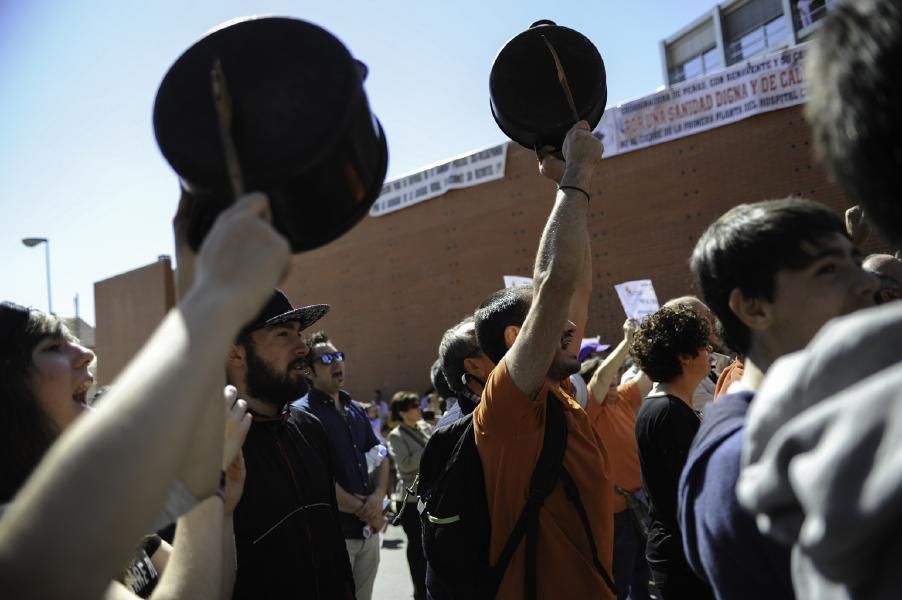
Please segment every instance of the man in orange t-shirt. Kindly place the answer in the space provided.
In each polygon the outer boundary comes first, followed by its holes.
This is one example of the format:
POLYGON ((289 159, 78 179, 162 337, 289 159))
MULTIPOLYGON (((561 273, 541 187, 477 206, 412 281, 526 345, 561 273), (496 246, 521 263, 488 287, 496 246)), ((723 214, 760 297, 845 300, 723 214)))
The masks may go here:
POLYGON ((651 391, 652 382, 642 371, 622 385, 617 385, 619 372, 627 356, 636 324, 629 319, 623 324, 624 338, 595 371, 587 384, 589 399, 586 410, 591 423, 608 450, 613 483, 621 491, 615 492, 613 505, 614 519, 613 573, 617 588, 617 599, 648 600, 648 573, 644 553, 644 539, 635 516, 629 511, 626 498, 621 492, 632 493, 641 492, 641 475, 635 431, 636 415, 643 398, 651 391))
MULTIPOLYGON (((536 598, 597 598, 613 600, 614 595, 605 582, 611 571, 613 535, 613 490, 607 453, 589 418, 571 396, 567 377, 580 369, 575 353, 570 348, 577 327, 568 320, 571 304, 591 288, 591 261, 586 218, 593 177, 604 149, 583 121, 572 127, 563 144, 564 163, 550 155, 542 159, 542 174, 563 170, 556 201, 541 238, 534 273, 534 286, 502 290, 489 296, 475 313, 477 339, 482 350, 497 365, 488 378, 480 403, 474 412, 475 441, 483 465, 491 525, 489 557, 494 565, 526 503, 530 482, 543 442, 547 401, 560 403, 569 431, 562 464, 574 481, 587 517, 588 528, 559 480, 539 511, 536 544, 536 598)), ((526 544, 521 542, 505 572, 496 598, 503 600, 522 600, 526 595, 526 544)))

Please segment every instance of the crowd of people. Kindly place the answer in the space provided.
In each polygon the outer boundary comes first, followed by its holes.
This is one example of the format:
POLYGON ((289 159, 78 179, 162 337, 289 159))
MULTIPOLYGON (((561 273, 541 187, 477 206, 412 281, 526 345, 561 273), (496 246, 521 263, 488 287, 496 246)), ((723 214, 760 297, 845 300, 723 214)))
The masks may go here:
POLYGON ((698 295, 677 297, 640 322, 625 321, 622 340, 607 352, 597 343, 580 344, 588 317, 593 271, 586 214, 604 186, 597 169, 604 148, 584 121, 571 128, 560 150, 539 149, 539 173, 559 186, 539 243, 532 287, 505 288, 474 302, 474 314, 449 327, 440 340, 428 395, 404 390, 362 404, 346 392, 346 357, 340 341, 311 328, 330 308, 322 303, 297 307, 277 288, 288 267, 289 246, 271 225, 267 197, 249 193, 221 214, 196 256, 184 237, 191 200, 184 196, 174 221, 179 302, 116 382, 87 410, 92 356, 55 316, 5 301, 0 307, 0 369, 6 405, 0 424, 0 596, 12 598, 265 598, 370 599, 380 560, 380 534, 392 519, 405 530, 414 598, 863 599, 896 598, 902 499, 902 409, 897 401, 902 361, 893 337, 902 326, 902 259, 889 253, 863 257, 859 247, 873 225, 896 247, 902 244, 902 206, 897 197, 902 151, 902 90, 895 74, 902 58, 902 7, 894 0, 843 2, 816 33, 808 64, 809 99, 806 110, 820 157, 855 206, 843 217, 819 203, 796 197, 737 205, 708 226, 688 259, 698 295))

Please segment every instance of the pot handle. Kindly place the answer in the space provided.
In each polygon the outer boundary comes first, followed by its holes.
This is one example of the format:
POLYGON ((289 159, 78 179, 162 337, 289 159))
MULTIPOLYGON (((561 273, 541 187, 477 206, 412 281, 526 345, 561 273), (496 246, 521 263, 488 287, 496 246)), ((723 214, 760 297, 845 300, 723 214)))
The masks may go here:
POLYGON ((542 19, 533 23, 529 26, 529 30, 530 29, 540 26, 548 25, 553 26, 554 26, 558 25, 554 22, 550 20, 546 19, 542 19))

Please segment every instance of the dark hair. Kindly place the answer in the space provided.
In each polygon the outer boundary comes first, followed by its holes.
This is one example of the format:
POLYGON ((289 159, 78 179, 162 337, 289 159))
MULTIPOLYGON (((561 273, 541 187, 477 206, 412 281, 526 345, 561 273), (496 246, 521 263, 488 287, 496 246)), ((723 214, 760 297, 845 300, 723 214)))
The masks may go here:
POLYGON ((305 338, 305 342, 310 349, 317 345, 331 343, 331 341, 327 334, 322 330, 317 331, 305 338))
POLYGON ((34 372, 33 351, 42 340, 55 337, 73 340, 59 317, 3 301, 0 305, 0 330, 4 344, 0 348, 0 388, 4 397, 3 408, 3 417, 0 421, 0 438, 3 450, 0 454, 0 504, 9 502, 37 466, 60 432, 55 424, 43 410, 33 392, 30 380, 34 372))
POLYGON ((420 405, 420 398, 416 393, 408 391, 400 391, 393 394, 390 404, 390 409, 393 422, 394 421, 401 421, 401 412, 408 410, 413 404, 420 405))
POLYGON ((254 350, 255 346, 253 341, 252 334, 254 330, 247 331, 242 331, 236 336, 235 343, 237 345, 243 346, 244 348, 254 350))
POLYGON ((446 331, 442 337, 439 347, 439 359, 444 377, 451 390, 456 394, 462 394, 466 387, 462 379, 466 371, 464 364, 465 359, 478 356, 481 352, 476 336, 473 316, 468 316, 459 323, 446 331))
POLYGON ((455 396, 454 392, 448 383, 441 369, 441 363, 438 358, 433 364, 430 370, 430 378, 433 386, 440 399, 444 399, 455 396))
POLYGON ((496 291, 486 298, 475 312, 474 316, 477 341, 479 346, 486 355, 496 364, 500 362, 507 350, 504 337, 504 331, 509 326, 521 326, 525 320, 531 305, 533 297, 533 291, 531 287, 521 286, 496 291))
POLYGON ((827 236, 837 233, 847 237, 843 222, 839 215, 821 204, 796 198, 737 205, 711 224, 698 241, 691 258, 691 269, 707 305, 721 322, 724 341, 732 349, 743 355, 747 354, 751 343, 749 328, 729 308, 729 298, 732 290, 739 289, 745 297, 774 301, 776 274, 782 270, 798 270, 808 267, 813 259, 811 246, 827 236))
POLYGON ((310 368, 312 374, 316 360, 315 359, 313 351, 314 347, 323 344, 332 344, 331 340, 323 330, 319 330, 306 337, 305 342, 309 350, 304 360, 307 366, 310 368))
POLYGON ((897 196, 902 186, 900 158, 902 151, 902 80, 899 76, 899 66, 902 62, 902 7, 897 0, 861 0, 839 4, 834 15, 826 19, 815 36, 808 55, 806 77, 810 82, 806 117, 812 123, 816 149, 831 174, 843 187, 855 203, 862 205, 871 222, 875 224, 894 242, 902 241, 902 204, 897 196))
POLYGON ((667 383, 672 381, 682 374, 680 356, 697 356, 699 350, 708 344, 709 328, 707 321, 699 316, 688 305, 679 305, 671 307, 663 307, 645 319, 640 325, 634 336, 631 346, 631 351, 640 367, 653 381, 667 383))

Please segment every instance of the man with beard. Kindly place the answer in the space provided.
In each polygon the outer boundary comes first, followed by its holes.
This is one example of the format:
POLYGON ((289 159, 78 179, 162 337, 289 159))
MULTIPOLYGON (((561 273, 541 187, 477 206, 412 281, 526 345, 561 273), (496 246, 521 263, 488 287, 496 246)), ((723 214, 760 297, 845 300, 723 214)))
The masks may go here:
POLYGON ((504 600, 526 598, 529 591, 539 598, 599 598, 614 600, 610 579, 613 539, 613 487, 607 451, 584 411, 572 397, 568 377, 579 369, 576 353, 569 349, 576 327, 567 317, 582 318, 569 309, 583 288, 591 288, 591 257, 587 228, 587 208, 603 148, 583 121, 570 130, 563 143, 564 163, 550 154, 542 159, 542 174, 562 170, 556 201, 543 232, 534 269, 534 286, 501 290, 490 295, 475 312, 475 329, 479 347, 496 366, 489 376, 480 402, 473 413, 476 445, 482 463, 491 524, 489 562, 496 565, 527 502, 532 477, 542 448, 547 416, 561 412, 568 431, 560 476, 567 483, 557 484, 538 507, 538 523, 516 549, 502 577, 496 598, 504 600))
POLYGON ((315 417, 289 405, 307 391, 306 366, 307 346, 300 333, 328 312, 329 305, 316 305, 294 308, 282 291, 277 289, 259 315, 240 332, 227 360, 227 379, 247 402, 254 420, 243 447, 247 471, 244 495, 234 514, 234 524, 238 566, 233 598, 237 600, 297 597, 329 600, 354 598, 354 584, 338 519, 332 456, 324 428, 315 417))
POLYGON ((311 385, 309 393, 294 404, 320 420, 327 433, 334 459, 334 477, 339 513, 339 520, 352 570, 358 600, 370 600, 379 563, 380 539, 378 534, 386 525, 383 509, 388 490, 389 464, 384 459, 374 473, 374 481, 370 481, 366 452, 380 444, 373 431, 365 410, 342 389, 345 375, 345 355, 334 346, 325 333, 320 331, 307 340, 310 349, 306 364, 310 365, 309 377, 311 385))

